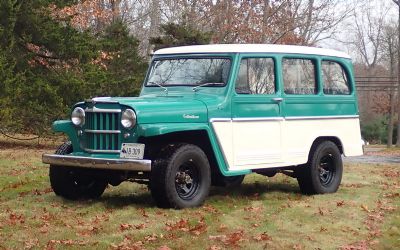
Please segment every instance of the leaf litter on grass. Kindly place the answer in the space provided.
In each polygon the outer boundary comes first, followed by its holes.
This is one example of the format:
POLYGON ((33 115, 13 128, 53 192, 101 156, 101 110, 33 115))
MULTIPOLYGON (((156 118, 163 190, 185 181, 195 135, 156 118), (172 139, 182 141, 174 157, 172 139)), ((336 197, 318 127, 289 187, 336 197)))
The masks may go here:
POLYGON ((7 177, 0 182, 0 248, 41 248, 54 249, 67 247, 88 249, 97 248, 126 249, 183 249, 189 247, 195 249, 226 249, 237 248, 260 249, 266 247, 270 249, 291 248, 295 249, 324 248, 338 248, 349 249, 378 248, 382 246, 395 246, 398 229, 390 223, 397 218, 400 196, 399 169, 392 165, 368 166, 356 164, 345 166, 343 184, 337 193, 317 196, 305 196, 300 194, 295 180, 278 175, 270 179, 256 175, 247 176, 242 187, 233 190, 213 189, 210 196, 202 207, 182 210, 162 209, 155 207, 145 186, 127 183, 120 186, 108 188, 102 198, 96 201, 71 202, 55 196, 50 187, 47 176, 48 167, 40 163, 40 155, 45 151, 28 149, 23 151, 5 149, 0 152, 0 174, 7 177))

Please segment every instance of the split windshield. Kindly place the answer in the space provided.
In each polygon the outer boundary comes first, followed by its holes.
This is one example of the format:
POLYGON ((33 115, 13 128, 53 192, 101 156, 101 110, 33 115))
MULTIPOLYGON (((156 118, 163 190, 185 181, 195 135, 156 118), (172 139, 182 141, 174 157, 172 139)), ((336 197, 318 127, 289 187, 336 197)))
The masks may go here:
POLYGON ((152 63, 150 72, 145 86, 197 86, 201 85, 214 86, 224 86, 227 82, 229 74, 231 63, 230 59, 226 58, 181 58, 177 59, 166 59, 154 60, 152 63))

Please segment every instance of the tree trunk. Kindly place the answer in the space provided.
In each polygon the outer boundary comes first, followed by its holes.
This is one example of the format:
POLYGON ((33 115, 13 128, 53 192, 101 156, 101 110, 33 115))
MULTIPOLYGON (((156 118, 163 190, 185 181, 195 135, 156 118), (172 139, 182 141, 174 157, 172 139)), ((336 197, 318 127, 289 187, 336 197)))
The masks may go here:
POLYGON ((112 12, 112 18, 113 22, 118 21, 116 20, 120 20, 121 16, 120 6, 121 2, 121 0, 112 0, 110 1, 112 12))
MULTIPOLYGON (((149 38, 155 37, 159 35, 161 22, 161 5, 160 0, 152 0, 152 3, 150 11, 150 27, 149 38)), ((148 44, 147 47, 147 55, 151 55, 153 48, 154 47, 150 44, 148 44)))
POLYGON ((396 146, 399 147, 400 147, 400 2, 398 1, 394 2, 397 4, 399 8, 398 31, 399 47, 398 45, 397 52, 398 57, 397 64, 398 68, 397 75, 398 84, 397 89, 398 95, 398 103, 397 108, 398 112, 397 131, 397 139, 396 146))
POLYGON ((390 109, 389 120, 388 129, 387 146, 388 148, 392 147, 393 141, 393 131, 394 125, 395 107, 395 103, 396 97, 395 93, 396 93, 394 73, 394 54, 391 53, 390 56, 391 69, 390 75, 392 80, 391 81, 391 88, 389 89, 390 93, 390 109))

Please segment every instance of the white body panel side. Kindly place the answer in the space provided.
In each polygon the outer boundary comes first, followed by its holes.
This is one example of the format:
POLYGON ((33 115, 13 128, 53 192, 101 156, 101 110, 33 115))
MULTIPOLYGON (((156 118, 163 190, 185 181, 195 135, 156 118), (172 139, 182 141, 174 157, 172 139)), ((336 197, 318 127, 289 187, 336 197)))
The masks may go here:
POLYGON ((291 166, 307 163, 308 159, 309 151, 315 139, 322 136, 336 137, 341 141, 345 156, 351 156, 362 155, 362 151, 359 118, 315 119, 288 118, 281 121, 271 120, 218 122, 213 122, 213 127, 228 165, 229 170, 239 170, 291 166))
POLYGON ((232 128, 233 130, 233 154, 234 162, 233 169, 240 169, 249 165, 258 165, 276 163, 282 163, 282 121, 277 120, 275 121, 235 121, 234 119, 232 128))
POLYGON ((228 167, 233 166, 233 134, 232 123, 231 119, 226 121, 212 121, 211 124, 218 141, 219 146, 221 150, 225 160, 228 167))
POLYGON ((321 137, 335 137, 339 139, 343 147, 344 156, 354 156, 363 154, 362 150, 360 129, 359 120, 358 118, 347 118, 345 119, 323 119, 319 120, 313 119, 305 120, 289 119, 285 120, 284 153, 285 164, 290 165, 294 165, 306 163, 308 159, 308 155, 312 145, 316 138, 321 137))

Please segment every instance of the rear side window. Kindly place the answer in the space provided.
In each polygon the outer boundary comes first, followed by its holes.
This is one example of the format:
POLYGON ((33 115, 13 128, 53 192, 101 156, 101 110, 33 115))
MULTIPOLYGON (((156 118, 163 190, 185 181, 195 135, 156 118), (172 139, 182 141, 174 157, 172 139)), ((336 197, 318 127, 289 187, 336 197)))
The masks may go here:
POLYGON ((312 60, 306 59, 289 59, 285 58, 282 62, 283 73, 284 89, 285 94, 298 94, 302 95, 309 94, 316 94, 317 92, 315 76, 315 64, 312 60))
POLYGON ((271 58, 247 58, 241 60, 240 67, 237 78, 235 86, 236 92, 239 94, 271 94, 275 93, 275 87, 274 60, 271 58))
POLYGON ((339 63, 331 61, 322 61, 322 66, 323 86, 323 90, 324 94, 333 95, 346 95, 350 94, 350 89, 348 81, 345 70, 343 68, 339 63))

